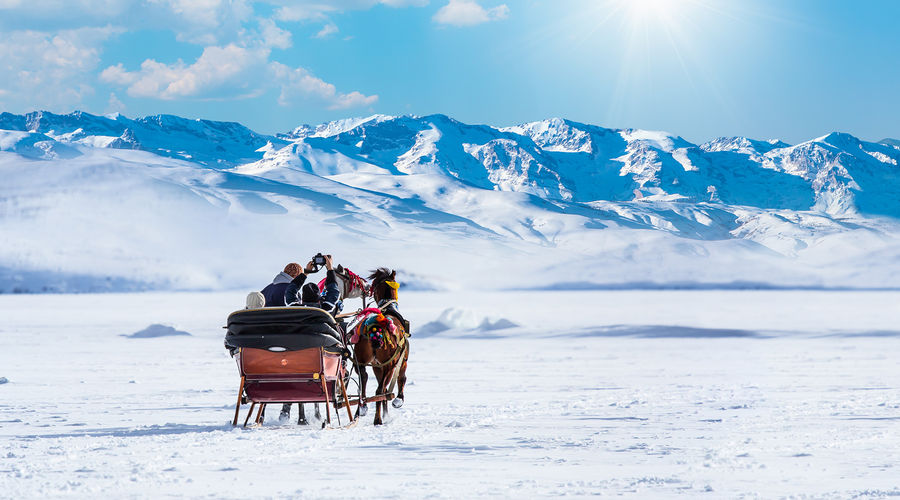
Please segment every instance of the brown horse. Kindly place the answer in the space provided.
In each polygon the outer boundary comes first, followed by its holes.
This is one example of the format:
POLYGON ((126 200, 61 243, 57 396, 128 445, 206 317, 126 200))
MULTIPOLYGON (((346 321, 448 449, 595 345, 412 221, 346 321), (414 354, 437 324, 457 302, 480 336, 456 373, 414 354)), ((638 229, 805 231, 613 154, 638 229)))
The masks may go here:
MULTIPOLYGON (((376 394, 382 394, 388 390, 392 390, 391 384, 396 373, 398 392, 391 404, 396 408, 402 407, 404 399, 404 388, 406 381, 406 372, 409 353, 409 343, 406 337, 406 331, 400 318, 394 307, 397 301, 396 271, 381 267, 371 273, 369 279, 374 300, 384 314, 385 319, 391 323, 394 327, 382 330, 383 338, 373 340, 362 323, 356 328, 360 338, 354 350, 355 361, 360 368, 360 377, 361 397, 364 402, 367 377, 365 366, 371 366, 378 383, 376 394)), ((375 425, 382 425, 382 411, 387 415, 387 400, 376 401, 375 425)), ((359 414, 364 416, 368 407, 360 403, 359 414)))

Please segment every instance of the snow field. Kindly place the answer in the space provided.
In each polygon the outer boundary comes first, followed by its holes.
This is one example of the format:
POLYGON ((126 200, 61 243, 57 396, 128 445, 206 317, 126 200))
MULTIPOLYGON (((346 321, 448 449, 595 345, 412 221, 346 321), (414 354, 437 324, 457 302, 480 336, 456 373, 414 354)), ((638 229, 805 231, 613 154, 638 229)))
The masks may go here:
POLYGON ((164 293, 84 295, 0 296, 0 375, 9 381, 0 387, 0 496, 14 498, 110 496, 115 497, 192 497, 443 498, 620 495, 642 498, 701 496, 709 498, 774 497, 842 498, 900 496, 898 426, 900 419, 897 310, 900 292, 554 292, 480 293, 401 292, 402 309, 416 327, 443 317, 452 328, 413 339, 406 405, 390 411, 387 426, 372 427, 372 410, 355 429, 328 431, 275 423, 276 408, 262 429, 233 429, 230 425, 238 383, 237 370, 222 345, 226 315, 241 305, 246 291, 220 293, 164 293), (124 337, 156 324, 171 325, 191 336, 124 337), (520 327, 482 330, 483 319, 512 321, 520 327))

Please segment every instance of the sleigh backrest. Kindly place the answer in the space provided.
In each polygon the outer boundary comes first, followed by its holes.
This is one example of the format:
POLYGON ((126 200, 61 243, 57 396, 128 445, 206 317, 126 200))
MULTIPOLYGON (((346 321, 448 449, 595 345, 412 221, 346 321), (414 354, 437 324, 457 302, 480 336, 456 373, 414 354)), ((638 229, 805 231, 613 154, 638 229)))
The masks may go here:
POLYGON ((225 344, 233 352, 238 348, 249 348, 266 349, 274 351, 292 351, 316 347, 333 347, 342 345, 342 337, 338 326, 333 317, 322 309, 311 307, 289 306, 242 310, 234 312, 228 316, 225 344))

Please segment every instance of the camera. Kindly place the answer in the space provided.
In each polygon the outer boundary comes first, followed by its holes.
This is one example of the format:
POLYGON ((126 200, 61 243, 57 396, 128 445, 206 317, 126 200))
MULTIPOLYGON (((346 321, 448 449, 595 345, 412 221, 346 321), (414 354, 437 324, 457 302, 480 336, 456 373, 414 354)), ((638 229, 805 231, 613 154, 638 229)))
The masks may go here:
POLYGON ((314 268, 310 271, 314 273, 319 271, 321 267, 326 264, 326 260, 325 256, 321 253, 317 253, 311 260, 314 268))

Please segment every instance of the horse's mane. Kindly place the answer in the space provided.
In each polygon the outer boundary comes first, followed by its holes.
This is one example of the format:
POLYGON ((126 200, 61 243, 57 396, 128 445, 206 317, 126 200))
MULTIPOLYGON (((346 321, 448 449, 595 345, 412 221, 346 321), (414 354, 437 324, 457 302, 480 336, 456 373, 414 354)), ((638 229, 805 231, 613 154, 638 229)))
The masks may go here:
POLYGON ((372 283, 372 287, 381 282, 384 281, 392 275, 394 271, 386 267, 381 267, 369 272, 372 273, 368 276, 368 280, 372 283))

